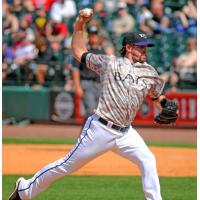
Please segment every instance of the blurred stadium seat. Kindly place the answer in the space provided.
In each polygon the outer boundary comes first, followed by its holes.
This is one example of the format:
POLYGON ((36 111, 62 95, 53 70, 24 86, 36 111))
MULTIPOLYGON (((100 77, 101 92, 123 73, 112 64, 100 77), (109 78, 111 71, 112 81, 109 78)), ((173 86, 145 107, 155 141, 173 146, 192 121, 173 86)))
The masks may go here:
POLYGON ((188 0, 165 0, 164 3, 165 7, 169 7, 175 10, 182 8, 186 3, 187 5, 188 0))

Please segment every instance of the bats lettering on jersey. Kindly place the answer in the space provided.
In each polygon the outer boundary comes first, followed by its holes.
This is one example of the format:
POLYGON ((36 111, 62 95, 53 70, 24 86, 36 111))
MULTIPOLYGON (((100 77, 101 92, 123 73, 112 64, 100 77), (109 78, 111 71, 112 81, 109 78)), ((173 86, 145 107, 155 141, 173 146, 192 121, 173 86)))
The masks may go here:
POLYGON ((128 82, 127 83, 129 87, 130 82, 129 81, 130 80, 131 80, 133 84, 132 86, 136 86, 138 90, 142 90, 147 88, 147 84, 144 79, 141 79, 142 78, 137 76, 134 78, 131 74, 123 75, 119 73, 121 72, 115 72, 115 73, 114 77, 115 81, 120 81, 125 82, 128 81, 128 82), (139 80, 140 79, 140 82, 139 80))
POLYGON ((115 73, 114 77, 116 81, 120 81, 124 82, 126 80, 132 80, 133 83, 137 82, 136 81, 131 74, 128 74, 125 76, 121 74, 119 73, 121 72, 115 72, 115 73))

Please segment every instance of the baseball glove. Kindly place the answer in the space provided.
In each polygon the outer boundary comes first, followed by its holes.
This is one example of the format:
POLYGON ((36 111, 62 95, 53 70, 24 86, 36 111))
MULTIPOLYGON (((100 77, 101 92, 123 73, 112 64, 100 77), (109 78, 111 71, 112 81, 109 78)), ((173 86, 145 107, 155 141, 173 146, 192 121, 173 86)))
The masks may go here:
POLYGON ((178 113, 178 104, 173 100, 166 99, 162 99, 160 103, 162 108, 161 114, 160 112, 155 118, 154 121, 159 124, 174 124, 177 120, 178 116, 177 111, 178 113))

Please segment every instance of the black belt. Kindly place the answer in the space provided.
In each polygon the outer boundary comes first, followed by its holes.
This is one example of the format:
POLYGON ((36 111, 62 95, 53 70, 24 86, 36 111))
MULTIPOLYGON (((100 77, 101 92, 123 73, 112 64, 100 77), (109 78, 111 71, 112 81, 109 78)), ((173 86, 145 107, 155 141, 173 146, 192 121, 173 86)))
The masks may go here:
MULTIPOLYGON (((125 132, 128 131, 129 127, 130 126, 122 127, 118 126, 118 125, 113 124, 110 126, 109 127, 119 131, 121 132, 125 132)), ((100 117, 99 117, 98 121, 107 126, 108 126, 109 122, 104 119, 100 117)))

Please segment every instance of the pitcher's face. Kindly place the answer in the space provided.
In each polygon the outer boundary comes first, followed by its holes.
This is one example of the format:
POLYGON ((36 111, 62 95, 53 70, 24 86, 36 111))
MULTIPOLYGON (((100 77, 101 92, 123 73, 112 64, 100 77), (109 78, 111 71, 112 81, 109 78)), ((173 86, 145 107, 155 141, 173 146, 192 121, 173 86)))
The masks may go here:
POLYGON ((134 62, 142 62, 140 63, 146 62, 147 56, 147 46, 140 46, 129 44, 127 44, 126 52, 127 50, 127 52, 134 62))

